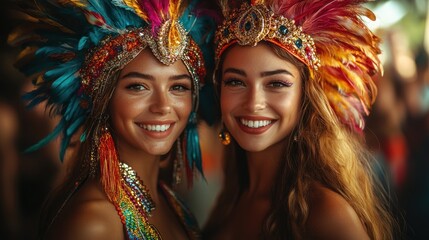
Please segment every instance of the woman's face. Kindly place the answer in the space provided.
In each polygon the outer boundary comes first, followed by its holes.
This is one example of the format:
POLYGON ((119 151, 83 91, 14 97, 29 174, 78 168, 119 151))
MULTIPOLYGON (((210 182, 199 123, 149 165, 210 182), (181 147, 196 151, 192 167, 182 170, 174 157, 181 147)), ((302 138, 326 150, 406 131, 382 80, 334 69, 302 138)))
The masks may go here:
POLYGON ((137 151, 142 151, 152 155, 159 155, 166 154, 171 149, 172 145, 182 132, 185 127, 192 108, 192 84, 191 77, 182 61, 178 61, 171 65, 167 66, 161 63, 157 60, 149 49, 145 49, 134 59, 130 63, 126 65, 120 73, 117 85, 112 97, 110 105, 111 124, 115 135, 119 150, 127 149, 137 151))
POLYGON ((298 122, 300 111, 302 91, 302 81, 298 67, 286 60, 281 58, 268 46, 264 44, 259 44, 255 47, 235 45, 227 52, 223 63, 221 77, 221 108, 223 121, 229 131, 241 147, 247 151, 257 152, 265 150, 279 143, 289 135, 298 122))

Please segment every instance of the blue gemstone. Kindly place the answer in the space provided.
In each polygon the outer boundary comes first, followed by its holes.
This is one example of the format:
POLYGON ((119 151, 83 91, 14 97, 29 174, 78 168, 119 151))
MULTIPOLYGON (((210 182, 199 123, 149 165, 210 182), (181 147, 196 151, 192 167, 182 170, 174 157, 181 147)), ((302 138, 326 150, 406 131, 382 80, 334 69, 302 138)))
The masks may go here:
POLYGON ((297 46, 300 50, 302 47, 302 41, 299 37, 295 42, 296 48, 297 46))
POLYGON ((249 31, 251 28, 251 21, 250 23, 249 21, 245 23, 245 27, 244 25, 246 31, 249 31))
POLYGON ((229 29, 227 28, 225 28, 223 32, 223 36, 226 37, 229 35, 229 29))
POLYGON ((123 50, 123 49, 122 45, 119 45, 115 47, 116 52, 122 52, 123 50))
POLYGON ((287 27, 283 25, 282 24, 279 28, 279 31, 282 35, 286 35, 289 31, 287 27))

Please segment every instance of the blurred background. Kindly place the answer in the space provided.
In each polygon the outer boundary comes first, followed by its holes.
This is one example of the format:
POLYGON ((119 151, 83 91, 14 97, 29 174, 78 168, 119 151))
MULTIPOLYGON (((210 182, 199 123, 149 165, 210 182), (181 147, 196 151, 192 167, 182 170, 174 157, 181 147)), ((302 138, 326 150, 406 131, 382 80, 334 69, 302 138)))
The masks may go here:
MULTIPOLYGON (((389 191, 393 202, 397 204, 395 211, 401 220, 406 239, 429 239, 429 65, 428 61, 429 45, 429 4, 427 0, 378 0, 367 5, 377 15, 377 21, 367 23, 382 39, 382 52, 381 59, 384 66, 384 75, 377 83, 379 92, 371 114, 367 120, 365 135, 369 146, 377 160, 381 178, 389 191)), ((31 83, 13 67, 19 50, 7 45, 7 36, 17 21, 16 14, 8 3, 2 3, 0 18, 0 157, 0 239, 35 239, 38 218, 41 206, 47 194, 62 176, 64 168, 58 157, 58 142, 54 142, 31 154, 25 154, 24 150, 41 139, 52 130, 56 120, 48 116, 43 106, 27 110, 20 97, 23 93, 32 89, 31 83)), ((221 169, 221 156, 222 148, 217 139, 216 130, 202 123, 200 130, 204 162, 205 179, 199 179, 192 190, 182 189, 182 194, 203 227, 222 182, 221 169)))

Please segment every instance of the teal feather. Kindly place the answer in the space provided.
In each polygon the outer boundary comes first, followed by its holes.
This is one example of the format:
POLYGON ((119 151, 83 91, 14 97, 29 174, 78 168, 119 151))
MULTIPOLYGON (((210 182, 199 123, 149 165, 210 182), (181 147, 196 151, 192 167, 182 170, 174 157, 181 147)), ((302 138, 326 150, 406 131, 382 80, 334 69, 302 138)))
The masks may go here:
POLYGON ((50 142, 54 139, 60 134, 63 129, 64 126, 62 125, 64 124, 61 120, 60 122, 51 133, 34 145, 28 148, 23 152, 28 153, 38 150, 50 142))
POLYGON ((83 132, 80 137, 80 142, 82 142, 86 141, 87 137, 87 133, 85 132, 83 132))
MULTIPOLYGON (((52 82, 52 88, 65 88, 70 87, 71 84, 73 84, 73 80, 77 79, 76 78, 77 71, 72 71, 70 68, 70 71, 65 71, 57 78, 52 82)), ((50 71, 49 71, 45 73, 47 76, 50 71)))
POLYGON ((40 96, 36 97, 33 97, 29 103, 28 103, 26 107, 30 109, 43 102, 47 100, 49 98, 46 96, 40 96))
POLYGON ((198 5, 204 2, 200 0, 192 0, 189 6, 179 20, 182 25, 189 31, 189 35, 191 35, 193 40, 199 45, 201 50, 203 53, 206 68, 210 71, 213 67, 214 63, 214 51, 212 41, 214 37, 216 26, 214 20, 218 14, 213 11, 205 10, 204 14, 199 13, 194 11, 198 5))
POLYGON ((83 36, 85 37, 80 38, 78 45, 77 50, 79 50, 79 51, 88 47, 89 42, 88 41, 89 38, 87 36, 83 36))
POLYGON ((82 124, 86 118, 86 116, 81 116, 72 123, 71 124, 66 131, 66 136, 70 136, 71 137, 82 124))
POLYGON ((204 177, 202 166, 202 162, 201 151, 200 147, 198 131, 197 126, 197 117, 195 112, 191 112, 188 121, 186 128, 186 137, 187 135, 186 150, 187 157, 189 164, 189 166, 192 170, 195 166, 199 171, 204 177))
POLYGON ((39 55, 46 55, 57 54, 61 54, 70 52, 70 48, 61 47, 57 47, 48 46, 40 48, 35 52, 36 56, 39 55))
POLYGON ((129 6, 125 4, 123 0, 112 0, 113 5, 117 6, 132 12, 135 14, 137 13, 133 10, 135 9, 130 8, 129 6))
POLYGON ((73 99, 70 103, 63 115, 64 115, 65 120, 68 121, 72 120, 72 118, 76 116, 76 114, 80 113, 81 111, 80 106, 79 108, 80 100, 81 99, 73 99))

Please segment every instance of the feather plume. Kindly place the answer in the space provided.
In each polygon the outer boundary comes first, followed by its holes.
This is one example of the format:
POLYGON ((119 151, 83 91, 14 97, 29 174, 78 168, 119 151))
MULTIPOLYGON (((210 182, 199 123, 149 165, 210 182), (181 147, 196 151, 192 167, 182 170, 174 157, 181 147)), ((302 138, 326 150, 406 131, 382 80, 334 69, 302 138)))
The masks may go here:
POLYGON ((78 7, 82 7, 86 6, 87 2, 86 0, 58 0, 58 3, 64 5, 70 4, 78 7))
POLYGON ((169 2, 165 0, 156 1, 154 0, 138 0, 139 4, 140 4, 140 8, 146 17, 146 21, 151 23, 153 33, 156 35, 157 31, 161 25, 164 21, 163 17, 168 16, 168 10, 169 2))
POLYGON ((316 44, 317 54, 321 61, 322 66, 318 72, 321 83, 332 106, 338 117, 345 123, 349 123, 355 130, 362 129, 364 116, 368 115, 370 106, 375 101, 376 89, 372 75, 381 71, 378 55, 380 51, 378 47, 379 40, 372 32, 367 29, 362 21, 361 16, 365 16, 372 20, 376 17, 371 11, 361 5, 365 0, 345 0, 341 1, 311 0, 273 0, 272 4, 274 12, 295 20, 295 24, 302 27, 303 31, 311 36, 316 44))

